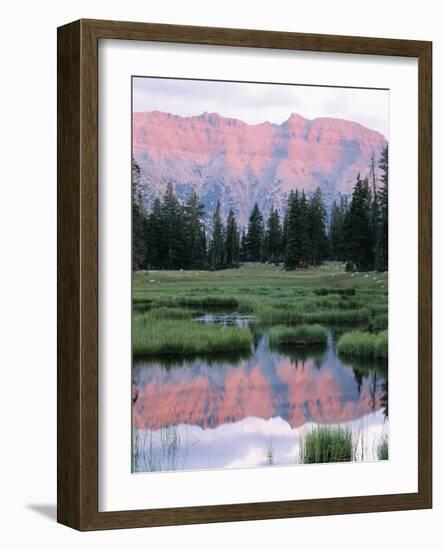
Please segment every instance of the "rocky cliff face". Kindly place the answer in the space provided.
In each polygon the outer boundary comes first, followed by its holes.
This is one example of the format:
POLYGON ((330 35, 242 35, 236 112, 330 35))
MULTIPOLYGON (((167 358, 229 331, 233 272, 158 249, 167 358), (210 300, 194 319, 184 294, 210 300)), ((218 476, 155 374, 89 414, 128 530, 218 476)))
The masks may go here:
POLYGON ((172 182, 179 197, 185 198, 194 186, 205 204, 208 214, 212 214, 217 200, 221 200, 223 213, 233 208, 241 224, 245 224, 253 204, 257 202, 266 215, 272 204, 282 210, 290 190, 303 189, 309 193, 320 185, 329 204, 338 195, 351 193, 357 174, 367 175, 371 152, 379 154, 386 141, 382 134, 351 121, 330 118, 306 119, 297 114, 292 114, 287 121, 279 125, 268 122, 252 125, 236 119, 225 118, 214 112, 187 118, 155 111, 133 114, 133 155, 141 169, 141 191, 146 203, 163 194, 167 182, 172 182))

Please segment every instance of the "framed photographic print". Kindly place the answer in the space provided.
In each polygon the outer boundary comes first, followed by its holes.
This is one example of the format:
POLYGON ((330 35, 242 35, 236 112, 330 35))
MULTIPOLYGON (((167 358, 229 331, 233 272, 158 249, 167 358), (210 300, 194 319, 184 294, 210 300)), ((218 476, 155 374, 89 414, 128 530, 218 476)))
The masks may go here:
POLYGON ((58 521, 76 529, 88 530, 428 508, 432 507, 431 236, 432 98, 431 42, 88 20, 80 20, 58 29, 58 521))

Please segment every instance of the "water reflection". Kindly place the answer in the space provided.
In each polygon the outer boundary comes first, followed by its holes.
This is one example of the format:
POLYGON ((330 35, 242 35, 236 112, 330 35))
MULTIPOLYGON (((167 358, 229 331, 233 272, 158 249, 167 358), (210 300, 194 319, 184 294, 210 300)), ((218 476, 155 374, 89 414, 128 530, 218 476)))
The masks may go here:
MULTIPOLYGON (((384 362, 344 361, 335 354, 336 334, 331 330, 327 346, 310 348, 270 348, 266 335, 258 333, 250 353, 196 358, 183 360, 156 358, 134 360, 133 369, 134 398, 133 409, 134 442, 133 470, 138 471, 242 467, 281 464, 292 464, 298 462, 299 440, 304 431, 316 424, 337 424, 350 426, 359 442, 358 457, 361 461, 376 459, 374 450, 377 441, 387 430, 388 397, 387 366, 384 362)), ((235 323, 250 322, 246 319, 234 319, 235 323)), ((231 323, 227 318, 218 322, 231 323)), ((201 321, 208 322, 206 315, 201 321)))

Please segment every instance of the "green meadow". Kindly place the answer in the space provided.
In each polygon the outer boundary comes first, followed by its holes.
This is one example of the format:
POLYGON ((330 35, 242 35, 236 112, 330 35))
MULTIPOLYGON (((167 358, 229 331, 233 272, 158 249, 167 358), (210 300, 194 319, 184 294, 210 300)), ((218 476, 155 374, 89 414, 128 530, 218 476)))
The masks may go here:
POLYGON ((225 351, 236 352, 248 349, 253 339, 250 329, 198 323, 191 319, 206 311, 230 311, 250 315, 254 322, 270 335, 270 342, 288 345, 301 345, 325 343, 326 331, 321 325, 353 325, 358 332, 345 333, 340 339, 339 350, 342 354, 385 357, 387 353, 388 273, 347 273, 343 263, 327 262, 321 266, 285 271, 282 264, 245 263, 238 268, 215 271, 178 270, 174 271, 140 271, 133 274, 133 355, 182 354, 210 354, 225 351))

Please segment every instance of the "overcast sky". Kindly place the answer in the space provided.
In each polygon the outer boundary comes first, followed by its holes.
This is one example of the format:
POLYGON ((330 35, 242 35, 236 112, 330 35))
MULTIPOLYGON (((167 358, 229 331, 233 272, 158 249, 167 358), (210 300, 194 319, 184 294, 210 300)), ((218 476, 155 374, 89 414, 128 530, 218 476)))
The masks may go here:
POLYGON ((159 110, 182 116, 193 116, 208 112, 216 112, 225 117, 237 118, 251 124, 267 121, 280 124, 289 118, 291 113, 297 113, 309 119, 320 117, 332 117, 351 120, 378 131, 388 138, 389 118, 389 92, 385 90, 361 89, 290 85, 240 83, 236 82, 208 81, 135 77, 133 81, 133 106, 134 112, 159 110))

